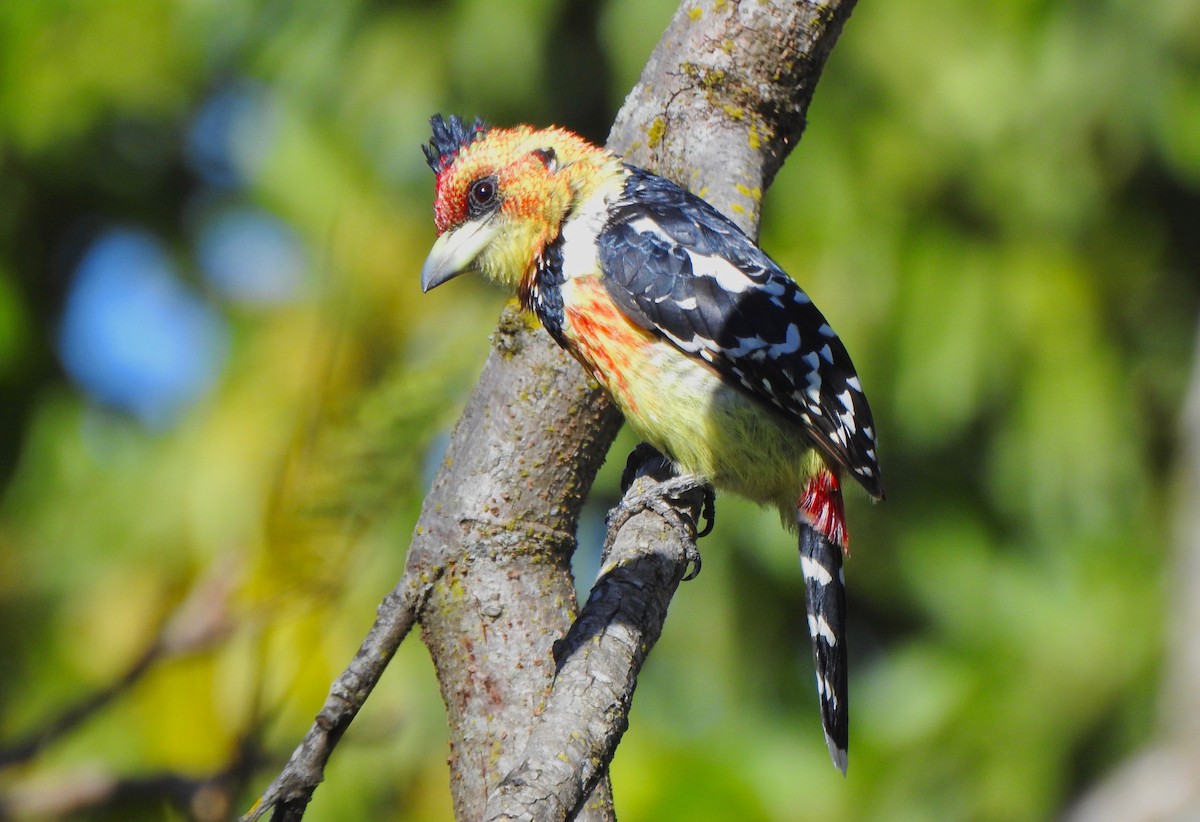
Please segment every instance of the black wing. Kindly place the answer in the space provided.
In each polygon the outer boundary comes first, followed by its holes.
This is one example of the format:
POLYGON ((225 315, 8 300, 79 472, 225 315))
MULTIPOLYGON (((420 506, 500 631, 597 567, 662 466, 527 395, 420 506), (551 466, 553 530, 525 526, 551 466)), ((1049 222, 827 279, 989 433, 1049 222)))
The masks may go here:
POLYGON ((706 202, 665 179, 630 166, 630 177, 597 242, 606 291, 633 322, 664 337, 685 353, 703 359, 719 373, 802 428, 817 447, 850 473, 875 497, 883 498, 873 418, 851 359, 840 340, 805 292, 738 228, 706 202))

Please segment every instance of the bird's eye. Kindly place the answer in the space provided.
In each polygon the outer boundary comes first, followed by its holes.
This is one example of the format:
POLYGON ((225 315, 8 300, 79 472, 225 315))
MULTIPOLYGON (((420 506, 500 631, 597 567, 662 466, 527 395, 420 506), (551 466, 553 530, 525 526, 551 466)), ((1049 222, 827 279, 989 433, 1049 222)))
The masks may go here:
POLYGON ((497 182, 495 176, 489 176, 474 181, 470 186, 468 192, 468 215, 473 218, 481 216, 494 208, 498 203, 498 191, 497 182))

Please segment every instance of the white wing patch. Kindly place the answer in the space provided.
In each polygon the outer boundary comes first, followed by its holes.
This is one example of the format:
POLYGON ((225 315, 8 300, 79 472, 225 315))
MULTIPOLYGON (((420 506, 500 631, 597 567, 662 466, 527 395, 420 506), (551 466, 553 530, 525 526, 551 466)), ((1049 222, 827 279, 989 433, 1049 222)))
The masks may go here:
POLYGON ((688 255, 691 259, 694 273, 698 276, 712 277, 722 289, 730 293, 741 293, 755 286, 755 282, 744 273, 726 260, 716 257, 701 255, 688 250, 688 255))

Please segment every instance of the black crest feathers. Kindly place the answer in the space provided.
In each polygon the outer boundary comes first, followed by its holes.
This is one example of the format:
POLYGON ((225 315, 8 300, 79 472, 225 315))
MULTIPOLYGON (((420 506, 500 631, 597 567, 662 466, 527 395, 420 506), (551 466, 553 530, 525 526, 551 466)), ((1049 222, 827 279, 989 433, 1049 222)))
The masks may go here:
POLYGON ((469 125, 465 124, 457 115, 451 115, 448 122, 441 114, 431 116, 432 138, 428 145, 421 146, 430 167, 436 174, 440 174, 452 164, 459 151, 486 134, 488 127, 486 123, 478 117, 469 125))

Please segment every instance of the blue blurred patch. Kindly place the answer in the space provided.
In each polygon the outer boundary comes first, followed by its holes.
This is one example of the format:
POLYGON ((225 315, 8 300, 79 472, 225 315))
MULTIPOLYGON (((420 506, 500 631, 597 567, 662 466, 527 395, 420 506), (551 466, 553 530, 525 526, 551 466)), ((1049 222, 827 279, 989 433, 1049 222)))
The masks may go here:
POLYGON ((197 239, 197 261, 208 282, 225 297, 238 302, 265 305, 283 303, 294 298, 305 279, 308 268, 308 260, 297 234, 281 220, 261 209, 245 206, 225 209, 205 222, 197 239))
POLYGON ((239 81, 211 96, 195 115, 187 134, 184 152, 189 164, 208 185, 223 189, 239 187, 254 177, 268 154, 274 140, 274 105, 264 87, 250 81, 239 81))
POLYGON ((226 324, 199 296, 180 281, 166 249, 155 237, 139 230, 113 230, 98 237, 79 263, 67 297, 58 342, 61 359, 69 376, 96 402, 130 413, 147 426, 162 429, 211 388, 224 361, 228 346, 226 324))

